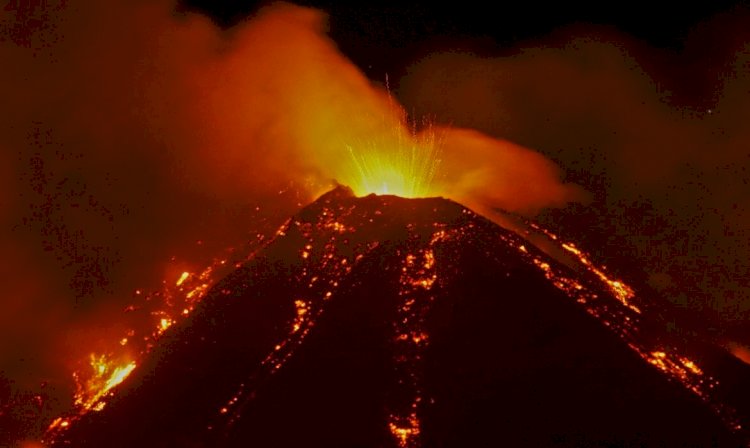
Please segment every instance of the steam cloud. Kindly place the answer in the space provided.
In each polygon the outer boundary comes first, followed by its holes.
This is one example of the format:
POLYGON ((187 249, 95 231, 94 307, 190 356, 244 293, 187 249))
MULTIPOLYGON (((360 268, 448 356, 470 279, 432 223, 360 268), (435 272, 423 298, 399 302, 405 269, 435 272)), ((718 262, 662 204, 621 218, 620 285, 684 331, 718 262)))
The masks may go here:
MULTIPOLYGON (((200 15, 176 14, 170 2, 115 1, 47 2, 42 10, 31 9, 2 23, 0 90, 0 189, 3 257, 0 274, 4 298, 0 315, 0 372, 28 388, 44 378, 67 378, 70 357, 83 354, 111 330, 101 324, 130 301, 134 288, 155 285, 170 272, 169 257, 196 263, 215 249, 279 222, 351 169, 346 147, 361 142, 382 141, 409 128, 403 111, 384 91, 372 85, 325 35, 326 17, 319 11, 281 4, 264 9, 247 22, 224 32, 200 15), (84 327, 85 345, 68 330, 84 327), (205 240, 200 249, 194 241, 205 240)), ((435 182, 449 195, 466 203, 530 213, 580 197, 578 188, 561 183, 555 165, 534 151, 472 131, 441 128, 443 171, 435 182)))

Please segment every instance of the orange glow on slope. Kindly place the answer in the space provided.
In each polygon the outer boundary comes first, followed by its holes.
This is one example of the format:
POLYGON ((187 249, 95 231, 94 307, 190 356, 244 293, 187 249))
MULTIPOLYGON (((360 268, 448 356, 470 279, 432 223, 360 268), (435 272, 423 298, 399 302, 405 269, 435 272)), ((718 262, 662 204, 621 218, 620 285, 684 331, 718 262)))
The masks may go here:
MULTIPOLYGON (((76 374, 77 384, 77 389, 74 402, 77 407, 84 411, 93 410, 100 410, 104 407, 102 399, 116 386, 123 382, 136 367, 136 362, 128 360, 117 364, 105 355, 90 354, 90 358, 91 376, 86 379, 80 379, 76 374)), ((61 428, 67 426, 67 424, 60 424, 61 428)))
MULTIPOLYGON (((293 301, 294 308, 289 324, 289 329, 284 338, 276 342, 269 354, 261 361, 261 366, 267 374, 273 375, 280 371, 307 337, 327 303, 332 298, 340 280, 350 273, 355 265, 361 258, 362 254, 352 259, 347 255, 338 253, 335 242, 342 234, 355 232, 355 228, 347 226, 336 220, 336 215, 341 214, 341 210, 335 212, 325 208, 320 215, 318 222, 312 224, 289 220, 276 232, 276 236, 285 236, 292 231, 299 231, 307 242, 298 251, 302 263, 305 267, 296 279, 302 284, 306 284, 309 296, 305 299, 299 298, 293 301), (326 231, 328 240, 316 242, 313 237, 312 226, 326 231), (323 251, 314 251, 313 247, 322 247, 323 251), (318 275, 312 275, 315 270, 318 275)), ((225 416, 227 429, 239 419, 242 408, 253 396, 253 390, 242 383, 235 394, 227 400, 225 405, 218 409, 219 417, 225 416)), ((376 246, 362 248, 368 251, 376 246)))
POLYGON ((660 370, 666 373, 670 376, 678 379, 687 387, 696 394, 702 397, 705 392, 703 384, 707 379, 709 389, 714 388, 717 382, 711 378, 704 378, 704 372, 690 359, 662 350, 657 350, 649 353, 642 353, 642 357, 660 370))
MULTIPOLYGON (((603 270, 592 263, 587 255, 570 242, 564 242, 555 234, 535 224, 530 224, 533 229, 540 232, 559 244, 562 249, 574 256, 576 260, 590 272, 597 276, 601 281, 605 283, 616 299, 632 311, 636 313, 641 314, 640 308, 633 304, 632 300, 635 296, 634 291, 628 285, 621 281, 611 279, 603 270)), ((518 249, 524 252, 526 247, 522 246, 518 249)))
POLYGON ((631 303, 630 301, 635 295, 632 289, 621 281, 611 279, 600 269, 593 265, 585 255, 576 246, 571 243, 562 243, 562 247, 571 254, 575 255, 582 264, 590 269, 590 271, 597 275, 602 281, 606 283, 617 299, 626 306, 637 313, 641 313, 640 309, 631 303))
POLYGON ((609 290, 611 296, 601 296, 590 291, 587 285, 583 284, 559 267, 555 267, 535 256, 524 245, 509 240, 505 241, 515 247, 522 256, 529 257, 531 262, 538 268, 553 285, 580 304, 591 315, 620 337, 641 358, 671 379, 678 382, 705 402, 732 430, 737 431, 742 429, 734 409, 726 405, 714 395, 714 391, 719 385, 719 381, 707 373, 679 347, 658 345, 642 334, 643 318, 641 309, 632 302, 636 298, 633 290, 622 281, 609 278, 602 269, 596 266, 585 253, 571 243, 563 243, 555 234, 532 223, 532 228, 544 234, 574 256, 580 264, 609 290), (616 301, 607 300, 610 297, 616 301))
POLYGON ((430 336, 425 326, 425 318, 435 298, 433 287, 438 280, 435 251, 438 244, 449 240, 451 236, 445 230, 439 229, 432 234, 427 248, 406 254, 402 263, 398 294, 400 298, 398 317, 393 323, 395 352, 394 365, 398 380, 398 387, 406 396, 410 397, 409 403, 400 403, 391 407, 388 419, 388 429, 400 448, 415 448, 420 446, 421 421, 419 415, 423 401, 423 367, 422 363, 423 351, 430 343, 430 336))
POLYGON ((255 240, 251 240, 235 248, 229 249, 223 258, 217 258, 200 271, 182 271, 176 279, 162 281, 163 287, 161 291, 146 292, 140 288, 133 291, 137 302, 125 307, 125 315, 133 314, 131 321, 141 325, 138 330, 130 328, 125 335, 113 339, 108 349, 103 350, 102 354, 89 354, 88 368, 74 371, 72 375, 76 386, 76 392, 74 396, 74 408, 52 421, 43 436, 44 440, 53 440, 77 421, 82 416, 92 411, 101 411, 106 405, 106 399, 116 386, 120 384, 136 369, 139 360, 151 350, 158 339, 169 329, 191 314, 198 303, 204 298, 211 286, 219 279, 237 267, 244 261, 253 256, 256 250, 266 242, 265 236, 258 234, 255 240))
POLYGON ((306 317, 309 310, 308 305, 304 300, 295 300, 296 316, 293 323, 292 328, 292 332, 295 333, 300 330, 305 323, 306 317))
MULTIPOLYGON (((398 389, 407 400, 387 402, 387 419, 384 423, 397 445, 403 448, 421 447, 422 414, 431 399, 424 387, 423 361, 424 349, 432 344, 425 320, 446 271, 441 267, 441 243, 469 237, 474 231, 471 223, 458 229, 447 229, 435 222, 430 236, 410 233, 415 245, 402 253, 398 294, 398 318, 392 322, 393 365, 398 389)), ((590 261, 588 256, 571 244, 564 244, 565 249, 576 256, 589 275, 575 275, 552 260, 541 257, 541 252, 520 238, 502 237, 505 242, 536 268, 554 285, 617 335, 644 360, 672 379, 676 380, 710 405, 726 421, 731 421, 731 415, 711 398, 712 389, 719 383, 676 347, 664 347, 640 336, 641 312, 632 302, 642 304, 648 310, 647 304, 636 300, 632 290, 622 281, 612 280, 590 261)), ((379 245, 378 241, 353 246, 349 252, 348 241, 358 230, 346 224, 346 218, 355 210, 354 206, 333 211, 324 207, 316 222, 289 221, 275 233, 282 236, 291 232, 302 237, 294 253, 298 255, 301 268, 294 281, 308 288, 290 304, 286 331, 269 349, 268 355, 262 362, 263 374, 273 375, 283 367, 308 335, 342 281, 363 256, 379 245)), ((192 297, 202 297, 216 278, 217 268, 228 264, 225 260, 220 260, 200 273, 183 272, 176 281, 173 276, 167 283, 175 295, 165 298, 165 309, 158 311, 154 339, 174 324, 181 313, 188 314, 192 309, 192 297), (176 296, 184 297, 184 301, 176 301, 176 296)), ((112 363, 107 357, 91 355, 91 365, 96 383, 89 387, 89 382, 81 382, 81 389, 91 390, 86 397, 75 400, 83 412, 102 410, 108 392, 123 381, 135 368, 136 362, 112 363)), ((242 383, 237 392, 218 409, 218 415, 230 425, 239 417, 243 406, 253 395, 252 387, 242 383)), ((71 419, 58 418, 50 426, 50 431, 63 429, 76 421, 71 419)), ((472 214, 468 209, 461 213, 472 214)))
POLYGON ((53 430, 59 428, 65 428, 69 426, 69 422, 68 420, 61 417, 58 417, 50 424, 48 430, 53 430))

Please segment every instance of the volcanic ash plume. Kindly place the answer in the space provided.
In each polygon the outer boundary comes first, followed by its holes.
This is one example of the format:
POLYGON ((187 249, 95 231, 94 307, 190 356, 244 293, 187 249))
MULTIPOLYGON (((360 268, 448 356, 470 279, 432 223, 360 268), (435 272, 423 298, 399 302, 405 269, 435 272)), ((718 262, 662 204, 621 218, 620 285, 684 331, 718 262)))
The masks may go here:
MULTIPOLYGON (((530 210, 563 203, 576 197, 575 189, 560 184, 557 172, 536 153, 477 133, 426 125, 419 130, 407 123, 405 111, 384 91, 376 87, 339 53, 333 43, 324 36, 325 18, 321 12, 285 5, 264 9, 250 22, 234 31, 229 44, 230 52, 219 64, 222 75, 209 85, 201 86, 200 92, 213 92, 201 107, 220 122, 228 120, 235 125, 226 131, 230 155, 243 166, 292 180, 313 179, 318 184, 333 180, 350 185, 358 194, 393 193, 408 196, 447 195, 489 199, 493 205, 519 210, 530 210), (237 138, 247 142, 238 146, 237 138)), ((213 154, 225 159, 224 149, 213 154)))

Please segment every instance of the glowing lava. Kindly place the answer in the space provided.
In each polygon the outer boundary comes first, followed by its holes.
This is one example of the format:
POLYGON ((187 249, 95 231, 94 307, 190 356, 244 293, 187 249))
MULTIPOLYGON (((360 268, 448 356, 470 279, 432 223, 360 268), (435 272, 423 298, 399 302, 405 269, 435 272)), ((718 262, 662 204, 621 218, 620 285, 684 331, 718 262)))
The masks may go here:
MULTIPOLYGON (((223 260, 201 272, 184 271, 170 280, 184 300, 172 298, 173 306, 157 316, 155 336, 180 324, 178 310, 191 310, 196 298, 215 293, 214 308, 206 308, 206 314, 196 313, 195 328, 213 315, 209 311, 222 310, 226 316, 245 315, 236 311, 261 309, 271 302, 280 317, 257 353, 230 376, 213 367, 208 370, 218 385, 231 378, 210 405, 206 425, 195 431, 213 440, 221 439, 225 446, 245 446, 229 443, 245 436, 242 428, 251 427, 250 414, 262 421, 261 404, 263 388, 275 381, 282 382, 304 370, 295 362, 304 348, 328 339, 315 339, 326 326, 326 318, 345 301, 361 298, 361 288, 369 288, 368 277, 360 277, 363 268, 383 274, 384 308, 391 308, 384 329, 388 374, 382 382, 389 392, 379 403, 381 431, 389 433, 392 443, 401 448, 429 446, 443 392, 430 377, 432 349, 448 342, 437 317, 451 315, 444 310, 453 310, 451 284, 462 275, 477 254, 465 251, 467 246, 477 249, 480 258, 498 269, 482 275, 538 279, 557 288, 568 299, 611 331, 644 362, 703 401, 735 432, 742 429, 732 410, 715 392, 720 386, 710 365, 681 346, 653 338, 647 319, 653 309, 622 280, 615 279, 579 248, 536 226, 575 260, 579 272, 553 260, 515 233, 499 229, 470 210, 441 199, 406 200, 390 197, 355 198, 341 187, 284 224, 266 247, 269 266, 280 267, 273 292, 283 282, 286 301, 266 292, 262 282, 269 281, 259 260, 237 265, 241 281, 216 284, 216 268, 227 263, 223 260), (427 219, 412 219, 411 210, 435 214, 427 219), (247 291, 258 289, 254 300, 232 300, 247 297, 247 291)), ((81 383, 84 394, 75 403, 86 410, 98 410, 103 398, 135 368, 135 362, 113 363, 107 358, 91 356, 92 380, 81 383)), ((235 333, 217 333, 216 327, 207 324, 205 336, 225 338, 205 342, 204 349, 213 352, 235 333)), ((290 403, 304 401, 315 382, 288 397, 290 403)), ((64 429, 74 423, 74 419, 56 419, 50 429, 64 429)), ((275 443, 259 446, 283 446, 284 435, 270 430, 275 443)), ((239 363, 233 355, 226 355, 221 362, 239 363)), ((472 301, 471 293, 455 301, 472 301)), ((123 422, 124 434, 129 431, 130 422, 123 422)), ((190 351, 201 347, 202 336, 190 351)), ((490 296, 499 301, 514 297, 490 296)), ((104 415, 117 407, 113 404, 104 415)))
MULTIPOLYGON (((569 242, 562 242, 557 235, 534 224, 533 228, 545 234, 552 240, 559 243, 561 248, 574 256, 586 270, 606 286, 615 302, 593 293, 583 284, 538 258, 532 258, 533 264, 542 271, 547 279, 556 287, 572 298, 590 314, 615 333, 635 352, 645 361, 656 368, 669 378, 681 383, 684 388, 699 397, 734 431, 742 431, 742 425, 737 418, 735 409, 725 404, 712 393, 719 384, 718 380, 704 371, 696 362, 685 354, 685 349, 676 346, 665 347, 648 340, 643 334, 643 311, 632 302, 637 299, 634 291, 621 280, 612 280, 603 270, 592 263, 588 255, 569 242)), ((516 246, 525 257, 529 252, 524 245, 516 246)))
POLYGON ((114 391, 136 368, 140 360, 149 353, 158 339, 174 325, 189 316, 217 280, 238 266, 240 262, 249 257, 265 242, 265 237, 259 233, 256 240, 251 240, 236 248, 229 249, 224 257, 214 259, 208 266, 197 272, 182 271, 176 279, 163 281, 163 290, 145 294, 139 288, 134 294, 139 302, 126 306, 124 312, 137 315, 132 318, 139 318, 151 322, 139 331, 132 329, 128 330, 126 335, 112 342, 111 347, 102 354, 90 353, 88 361, 88 368, 74 371, 72 375, 75 383, 74 408, 62 416, 57 417, 49 425, 42 438, 52 441, 87 413, 101 411, 107 404, 106 400, 114 391))
POLYGON ((127 360, 121 363, 114 362, 105 355, 100 355, 90 354, 90 365, 93 372, 89 378, 85 380, 80 380, 76 374, 77 384, 77 391, 75 395, 75 404, 84 411, 93 410, 97 411, 103 409, 105 402, 101 400, 116 386, 123 382, 136 367, 136 362, 127 360))
POLYGON ((347 173, 342 175, 340 181, 351 188, 357 196, 364 196, 368 194, 387 194, 410 198, 435 196, 434 182, 440 162, 438 155, 438 140, 432 129, 426 129, 418 134, 396 129, 394 138, 376 142, 363 143, 355 146, 347 145, 351 163, 347 167, 347 173))

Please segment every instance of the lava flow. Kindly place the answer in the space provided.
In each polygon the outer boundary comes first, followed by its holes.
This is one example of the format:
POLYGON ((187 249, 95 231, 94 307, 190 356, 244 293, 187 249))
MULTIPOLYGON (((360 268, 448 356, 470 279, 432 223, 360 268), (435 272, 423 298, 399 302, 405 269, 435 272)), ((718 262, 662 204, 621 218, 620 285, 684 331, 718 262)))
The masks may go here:
MULTIPOLYGON (((231 249, 221 258, 217 258, 209 265, 197 272, 184 271, 173 281, 163 281, 163 290, 145 294, 140 290, 136 290, 134 296, 139 300, 125 308, 126 320, 133 323, 133 327, 118 339, 112 341, 108 349, 102 353, 91 353, 86 367, 79 368, 72 373, 76 387, 72 409, 64 415, 56 418, 50 423, 43 437, 43 442, 48 442, 56 439, 78 420, 90 412, 98 412, 105 408, 108 399, 114 396, 113 390, 131 375, 138 365, 138 359, 144 358, 154 347, 165 332, 171 327, 187 318, 217 280, 238 266, 247 255, 238 258, 237 250, 231 249)), ((241 252, 251 256, 264 239, 259 233, 256 240, 250 241, 243 246, 241 252)))
MULTIPOLYGON (((524 381, 504 371, 535 369, 538 355, 560 360, 545 368, 564 372, 555 387, 575 390, 593 406, 612 406, 588 395, 579 383, 590 374, 566 354, 583 351, 587 362, 623 370, 639 379, 648 395, 629 403, 630 398, 610 397, 627 403, 609 410, 626 425, 645 425, 633 414, 656 394, 668 404, 660 411, 683 412, 687 421, 715 420, 709 441, 745 439, 745 415, 737 411, 716 377, 722 370, 689 351, 695 342, 670 338, 650 314, 657 308, 638 297, 633 289, 594 264, 579 247, 532 223, 524 232, 535 232, 575 261, 573 269, 537 249, 521 232, 513 233, 448 200, 418 198, 432 191, 439 159, 434 135, 427 140, 406 134, 387 150, 351 151, 351 169, 357 191, 341 186, 302 210, 267 240, 262 238, 217 260, 199 272, 182 271, 158 293, 144 295, 146 300, 126 309, 150 316, 151 330, 144 334, 130 329, 106 354, 90 354, 88 374, 76 372, 75 410, 51 422, 44 439, 49 445, 100 446, 134 446, 194 443, 196 447, 252 444, 282 446, 298 445, 297 434, 279 433, 290 419, 313 445, 387 445, 410 448, 446 443, 469 429, 477 411, 488 412, 485 406, 471 403, 475 387, 524 381), (587 327, 586 339, 546 354, 522 351, 508 340, 520 339, 519 347, 559 343, 541 342, 536 332, 572 332, 571 339, 579 338, 570 325, 587 327), (659 382, 668 392, 653 392, 653 368, 714 412, 708 417, 686 397, 659 382), (466 352, 483 349, 467 358, 451 346, 466 337, 466 352), (551 323, 545 316, 553 307, 569 317, 551 323), (606 335, 576 314, 575 308, 596 319, 606 335), (616 352, 616 360, 598 361, 593 353, 616 352), (633 352, 645 363, 632 364, 622 350, 633 352), (395 192, 414 199, 372 193, 395 192)), ((643 426, 645 440, 696 436, 643 426)), ((466 440, 485 441, 487 428, 476 429, 466 440)), ((614 379, 596 378, 614 388, 624 387, 614 379)), ((549 443, 526 435, 518 442, 549 443)), ((544 389, 542 400, 561 392, 544 389)), ((551 427, 564 434, 577 427, 551 427)), ((615 426, 614 437, 625 436, 615 426)))

